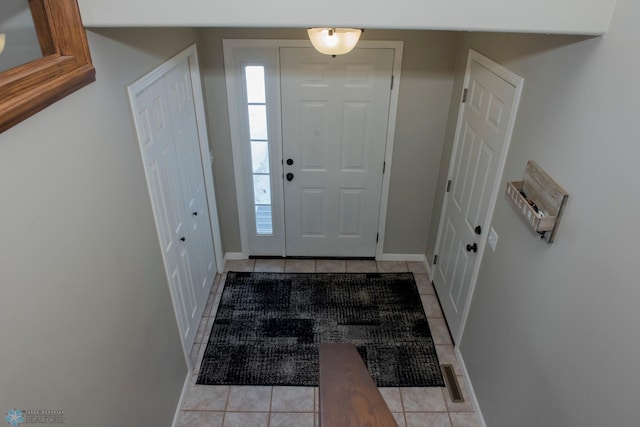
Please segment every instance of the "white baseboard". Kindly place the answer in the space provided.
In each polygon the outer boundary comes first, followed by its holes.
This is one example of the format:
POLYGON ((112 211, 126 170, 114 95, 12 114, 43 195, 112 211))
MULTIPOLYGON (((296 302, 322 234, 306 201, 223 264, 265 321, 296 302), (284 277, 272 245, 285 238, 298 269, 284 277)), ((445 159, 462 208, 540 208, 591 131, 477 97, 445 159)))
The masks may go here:
POLYGON ((383 253, 380 261, 404 261, 423 262, 427 260, 424 254, 393 254, 383 253))
POLYGON ((433 280, 433 278, 431 266, 429 264, 425 256, 424 263, 424 265, 427 273, 428 279, 431 283, 433 280))
POLYGON ((383 254, 380 260, 383 261, 401 261, 422 262, 426 270, 429 281, 433 280, 432 279, 432 271, 430 266, 424 254, 383 254))
POLYGON ((225 261, 230 260, 241 260, 245 259, 242 252, 226 252, 224 256, 224 259, 225 261))
POLYGON ((181 413, 181 409, 183 405, 183 402, 187 392, 188 392, 189 382, 192 374, 191 370, 188 370, 180 397, 178 403, 172 424, 172 427, 178 427, 180 419, 181 413))
POLYGON ((461 369, 463 371, 465 382, 466 387, 471 399, 481 427, 487 427, 478 401, 465 364, 462 355, 457 346, 454 349, 457 358, 461 369))

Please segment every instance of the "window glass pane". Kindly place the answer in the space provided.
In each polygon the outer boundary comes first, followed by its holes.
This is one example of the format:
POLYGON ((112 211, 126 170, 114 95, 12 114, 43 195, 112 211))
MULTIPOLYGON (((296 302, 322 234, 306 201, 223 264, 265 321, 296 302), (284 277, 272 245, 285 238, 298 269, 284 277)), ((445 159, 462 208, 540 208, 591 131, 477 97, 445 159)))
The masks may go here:
POLYGON ((265 94, 265 89, 264 66, 247 66, 245 69, 248 103, 266 103, 265 94))
POLYGON ((267 126, 266 105, 248 105, 249 115, 250 139, 255 140, 267 140, 267 126))
POLYGON ((251 141, 251 147, 252 163, 253 173, 269 173, 269 164, 268 141, 251 141))
POLYGON ((256 204, 271 205, 270 184, 270 179, 269 175, 253 175, 254 191, 254 203, 256 204))
POLYGON ((272 217, 271 206, 260 205, 262 206, 255 206, 255 218, 256 228, 257 234, 262 235, 268 235, 273 234, 272 217))
POLYGON ((265 70, 265 66, 246 66, 245 71, 245 76, 251 153, 256 231, 258 235, 273 235, 273 223, 271 201, 268 130, 267 123, 265 70))

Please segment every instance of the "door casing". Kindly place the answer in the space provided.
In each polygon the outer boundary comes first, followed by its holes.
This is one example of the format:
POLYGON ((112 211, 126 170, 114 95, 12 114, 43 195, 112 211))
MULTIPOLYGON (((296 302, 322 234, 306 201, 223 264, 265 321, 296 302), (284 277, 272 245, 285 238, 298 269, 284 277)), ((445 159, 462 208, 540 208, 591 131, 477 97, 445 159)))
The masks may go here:
MULTIPOLYGON (((491 59, 472 49, 469 49, 463 87, 468 88, 470 80, 471 66, 472 60, 477 62, 502 79, 514 85, 515 89, 513 105, 510 114, 506 135, 505 145, 500 157, 496 176, 490 196, 485 223, 481 225, 485 231, 480 236, 476 261, 474 265, 467 298, 463 309, 460 327, 457 331, 449 330, 457 346, 464 330, 478 274, 482 261, 496 202, 501 186, 503 172, 507 157, 524 82, 524 79, 491 59)), ((462 132, 464 103, 460 102, 454 139, 454 143, 450 159, 447 176, 447 181, 453 179, 453 171, 459 147, 460 132, 462 132)), ((441 248, 445 222, 445 215, 449 198, 445 192, 440 215, 440 219, 435 248, 435 254, 438 254, 441 248)), ((435 267, 431 259, 430 271, 435 272, 435 267)))
MULTIPOLYGON (((283 40, 223 39, 223 45, 229 114, 237 200, 237 204, 241 238, 242 252, 242 257, 246 259, 250 255, 248 229, 243 225, 247 223, 247 217, 252 213, 247 208, 245 201, 248 196, 245 191, 247 178, 243 173, 243 139, 241 133, 241 120, 238 113, 239 96, 237 89, 237 77, 231 64, 235 64, 235 51, 242 49, 270 49, 275 50, 275 56, 281 47, 312 47, 310 40, 283 40)), ((387 48, 394 49, 393 74, 393 88, 390 99, 389 118, 386 137, 385 160, 386 170, 383 176, 382 190, 378 228, 379 235, 376 250, 376 259, 382 259, 383 252, 392 159, 399 94, 403 48, 404 43, 400 41, 359 41, 357 49, 370 48, 387 48)), ((284 212, 284 197, 278 200, 280 210, 284 212)), ((286 256, 284 238, 281 244, 281 255, 286 256)), ((280 111, 280 98, 274 103, 280 111)), ((281 139, 275 143, 282 145, 281 139)), ((281 135, 279 128, 276 134, 281 135)), ((283 231, 285 224, 281 224, 283 231)))

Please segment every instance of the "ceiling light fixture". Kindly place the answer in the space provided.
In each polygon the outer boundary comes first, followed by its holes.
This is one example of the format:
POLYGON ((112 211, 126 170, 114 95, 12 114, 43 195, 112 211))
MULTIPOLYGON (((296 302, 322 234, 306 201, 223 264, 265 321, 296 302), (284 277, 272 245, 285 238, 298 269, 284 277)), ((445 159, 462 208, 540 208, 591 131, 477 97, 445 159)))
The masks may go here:
POLYGON ((315 49, 321 53, 334 56, 348 53, 355 47, 363 30, 351 28, 309 28, 308 35, 315 49))
POLYGON ((6 37, 5 34, 1 34, 0 32, 0 54, 4 50, 6 37))

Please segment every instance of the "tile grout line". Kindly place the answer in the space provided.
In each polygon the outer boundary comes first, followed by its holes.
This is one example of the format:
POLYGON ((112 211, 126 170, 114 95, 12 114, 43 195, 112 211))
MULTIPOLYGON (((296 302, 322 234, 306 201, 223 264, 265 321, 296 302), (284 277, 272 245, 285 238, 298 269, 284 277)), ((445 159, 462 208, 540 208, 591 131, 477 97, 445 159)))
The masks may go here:
POLYGON ((405 426, 408 426, 408 422, 406 418, 406 413, 403 398, 402 394, 402 390, 399 386, 398 391, 400 397, 400 401, 402 410, 402 415, 404 420, 405 426))

